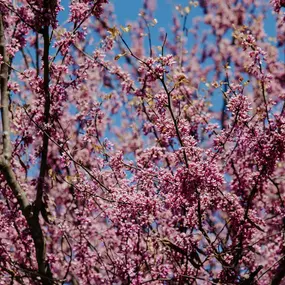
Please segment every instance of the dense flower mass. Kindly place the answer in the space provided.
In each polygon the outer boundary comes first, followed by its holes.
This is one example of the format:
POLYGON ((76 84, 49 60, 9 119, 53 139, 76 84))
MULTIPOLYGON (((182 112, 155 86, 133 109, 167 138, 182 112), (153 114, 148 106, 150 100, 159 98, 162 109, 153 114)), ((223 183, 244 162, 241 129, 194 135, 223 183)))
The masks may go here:
POLYGON ((285 68, 283 56, 285 40, 284 1, 246 0, 211 0, 189 1, 183 4, 174 1, 172 27, 159 30, 159 40, 154 37, 158 21, 154 16, 158 7, 155 0, 144 0, 137 20, 118 24, 114 6, 107 0, 50 1, 46 0, 18 1, 0 0, 0 70, 1 120, 0 167, 0 284, 54 285, 97 284, 158 284, 209 284, 277 285, 285 282, 285 87, 285 68), (276 33, 266 27, 269 21, 276 33))
POLYGON ((285 7, 285 1, 283 0, 273 0, 269 1, 271 2, 274 8, 274 11, 278 13, 279 13, 282 7, 285 7))

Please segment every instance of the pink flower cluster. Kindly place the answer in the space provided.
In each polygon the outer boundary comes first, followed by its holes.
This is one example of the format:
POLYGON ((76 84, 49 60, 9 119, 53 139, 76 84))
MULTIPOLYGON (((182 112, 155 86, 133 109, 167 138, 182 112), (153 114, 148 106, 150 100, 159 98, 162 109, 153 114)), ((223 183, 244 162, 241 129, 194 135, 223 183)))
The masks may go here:
POLYGON ((89 0, 71 1, 64 14, 59 1, 33 0, 21 0, 14 2, 0 1, 1 124, 0 183, 0 284, 137 284, 206 284, 281 284, 285 281, 284 242, 285 190, 284 171, 285 149, 285 73, 282 52, 285 36, 281 16, 283 1, 228 0, 188 1, 187 6, 177 4, 170 29, 161 30, 158 47, 153 45, 156 26, 154 18, 155 1, 144 0, 139 17, 133 22, 117 24, 114 6, 106 0, 89 0), (276 43, 264 26, 267 8, 276 11, 276 43))
POLYGON ((285 1, 283 0, 272 0, 270 1, 273 6, 275 12, 278 13, 279 13, 282 7, 285 7, 285 1))
POLYGON ((148 58, 140 63, 140 67, 138 69, 139 72, 145 75, 149 82, 151 82, 162 78, 165 73, 167 73, 168 69, 166 68, 170 67, 175 64, 175 61, 172 55, 168 55, 166 56, 162 56, 155 58, 148 58))

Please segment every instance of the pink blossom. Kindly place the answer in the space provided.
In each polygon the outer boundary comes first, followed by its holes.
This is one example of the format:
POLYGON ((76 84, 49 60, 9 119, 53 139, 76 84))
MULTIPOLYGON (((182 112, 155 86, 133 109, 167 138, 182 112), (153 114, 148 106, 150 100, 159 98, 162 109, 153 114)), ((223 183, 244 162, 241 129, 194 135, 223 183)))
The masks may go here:
POLYGON ((285 74, 281 48, 285 40, 281 1, 228 0, 190 1, 178 4, 167 27, 162 28, 156 39, 156 1, 143 1, 139 16, 132 21, 118 23, 115 7, 108 1, 73 0, 63 13, 60 1, 0 1, 0 32, 1 94, 0 210, 0 284, 41 284, 61 283, 76 284, 260 284, 280 284, 285 280, 284 247, 285 186, 284 181, 285 138, 284 91, 285 74), (265 27, 265 11, 274 10, 275 35, 265 27))

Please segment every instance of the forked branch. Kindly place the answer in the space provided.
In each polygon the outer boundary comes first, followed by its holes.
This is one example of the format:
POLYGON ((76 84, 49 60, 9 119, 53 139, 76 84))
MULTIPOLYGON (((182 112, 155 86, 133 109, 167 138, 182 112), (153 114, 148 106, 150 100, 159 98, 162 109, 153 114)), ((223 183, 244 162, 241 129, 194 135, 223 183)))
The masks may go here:
POLYGON ((9 107, 9 96, 7 87, 8 79, 8 57, 6 52, 3 16, 0 12, 0 54, 2 57, 2 61, 0 75, 1 105, 2 132, 3 148, 0 157, 0 170, 5 178, 6 181, 16 198, 22 212, 25 217, 33 239, 35 247, 38 266, 38 270, 42 280, 42 284, 47 285, 53 284, 52 276, 47 261, 46 263, 45 242, 38 216, 34 215, 32 207, 27 198, 25 191, 23 191, 18 181, 11 165, 11 149, 10 130, 9 107))

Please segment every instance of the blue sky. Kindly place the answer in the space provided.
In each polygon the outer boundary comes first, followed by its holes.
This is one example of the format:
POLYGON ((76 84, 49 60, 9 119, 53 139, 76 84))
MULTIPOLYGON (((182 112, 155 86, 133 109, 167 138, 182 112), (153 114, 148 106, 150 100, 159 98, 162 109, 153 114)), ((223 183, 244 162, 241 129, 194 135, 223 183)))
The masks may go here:
MULTIPOLYGON (((117 15, 118 20, 121 24, 126 23, 127 20, 134 20, 137 18, 139 11, 143 5, 143 0, 110 0, 110 3, 113 3, 115 7, 115 11, 117 15)), ((171 20, 174 9, 175 6, 179 4, 186 6, 189 1, 181 0, 182 1, 174 0, 156 0, 156 10, 154 16, 158 19, 158 23, 157 28, 163 27, 167 29, 171 26, 171 20)))
MULTIPOLYGON (((125 24, 129 20, 135 20, 143 4, 143 0, 110 0, 110 3, 114 4, 115 8, 115 13, 117 14, 117 18, 120 24, 125 24)), ((175 5, 182 4, 180 5, 185 6, 190 2, 185 0, 156 0, 156 10, 154 16, 158 19, 158 23, 157 28, 163 27, 167 29, 171 26, 171 20, 175 5)), ((272 36, 275 36, 275 25, 271 11, 268 11, 267 18, 265 24, 265 28, 266 32, 272 36)), ((202 15, 202 10, 198 7, 191 11, 189 19, 188 24, 190 23, 192 18, 198 15, 202 15)), ((265 3, 269 1, 264 0, 265 3)))
MULTIPOLYGON (((163 27, 166 31, 170 31, 172 23, 172 17, 175 10, 175 6, 180 4, 184 7, 191 1, 183 0, 149 0, 156 2, 156 9, 154 13, 154 17, 158 20, 158 24, 150 30, 151 31, 154 42, 158 36, 159 29, 163 27)), ((116 17, 119 25, 125 26, 128 22, 137 20, 139 12, 143 5, 144 0, 109 0, 110 3, 114 5, 116 17)), ((267 34, 272 37, 276 36, 274 16, 271 9, 267 13, 264 27, 267 34)), ((195 8, 192 8, 190 13, 187 19, 187 27, 191 28, 192 19, 198 16, 203 16, 203 11, 199 6, 195 8)), ((68 14, 68 6, 70 2, 69 0, 62 0, 61 3, 65 10, 65 11, 60 12, 59 19, 60 23, 67 20, 68 14)), ((262 0, 266 3, 268 3, 268 0, 262 0)), ((205 24, 205 28, 207 27, 205 24)))

